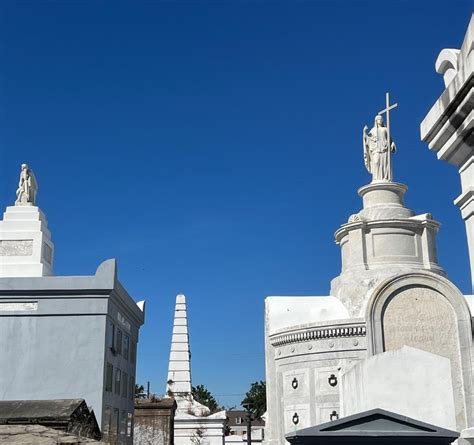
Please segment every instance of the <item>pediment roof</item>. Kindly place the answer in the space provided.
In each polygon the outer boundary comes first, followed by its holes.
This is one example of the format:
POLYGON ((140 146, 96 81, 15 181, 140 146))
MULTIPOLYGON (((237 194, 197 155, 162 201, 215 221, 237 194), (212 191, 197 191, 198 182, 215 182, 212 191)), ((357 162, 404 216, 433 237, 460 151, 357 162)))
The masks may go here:
POLYGON ((292 445, 311 444, 321 445, 343 443, 371 443, 384 444, 399 443, 403 437, 403 444, 410 444, 413 438, 413 443, 424 444, 449 444, 459 437, 459 433, 420 421, 398 414, 380 409, 374 409, 365 412, 345 417, 338 420, 303 429, 287 434, 286 438, 292 445))

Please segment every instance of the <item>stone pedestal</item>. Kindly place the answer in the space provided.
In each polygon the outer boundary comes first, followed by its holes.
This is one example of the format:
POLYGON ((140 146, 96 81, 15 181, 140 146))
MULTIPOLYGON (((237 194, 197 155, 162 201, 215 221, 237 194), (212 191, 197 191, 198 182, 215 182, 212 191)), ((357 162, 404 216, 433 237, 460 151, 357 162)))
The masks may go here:
POLYGON ((331 293, 344 303, 352 316, 362 316, 369 293, 382 281, 388 277, 416 270, 427 270, 444 275, 444 271, 437 261, 436 240, 439 224, 428 214, 417 215, 411 210, 404 206, 404 196, 408 186, 399 183, 385 182, 375 182, 358 189, 363 202, 363 209, 356 214, 350 216, 348 223, 344 224, 335 234, 336 242, 341 246, 342 264, 342 273, 331 282, 331 293))
POLYGON ((48 229, 46 217, 37 206, 8 206, 0 223, 0 277, 37 277, 53 275, 54 246, 51 240, 51 235, 48 229))
POLYGON ((136 399, 135 403, 134 424, 134 434, 133 441, 134 445, 174 445, 174 420, 175 412, 177 405, 173 398, 165 398, 161 400, 136 399))
POLYGON ((408 188, 406 185, 394 182, 373 182, 359 189, 358 192, 363 201, 363 209, 358 213, 360 220, 380 220, 405 219, 414 216, 414 212, 404 206, 404 196, 408 188))

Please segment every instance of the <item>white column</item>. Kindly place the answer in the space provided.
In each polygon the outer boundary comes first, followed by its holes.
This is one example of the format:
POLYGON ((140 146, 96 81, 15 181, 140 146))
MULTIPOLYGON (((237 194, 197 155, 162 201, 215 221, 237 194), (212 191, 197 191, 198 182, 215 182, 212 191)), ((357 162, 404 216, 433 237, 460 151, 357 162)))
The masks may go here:
POLYGON ((443 49, 438 56, 436 63, 436 71, 443 75, 445 86, 444 91, 428 113, 420 126, 422 140, 428 143, 429 149, 437 154, 438 159, 444 160, 458 168, 460 174, 462 194, 453 202, 460 208, 462 217, 465 221, 469 251, 472 283, 474 284, 474 130, 474 14, 471 18, 461 49, 443 49))

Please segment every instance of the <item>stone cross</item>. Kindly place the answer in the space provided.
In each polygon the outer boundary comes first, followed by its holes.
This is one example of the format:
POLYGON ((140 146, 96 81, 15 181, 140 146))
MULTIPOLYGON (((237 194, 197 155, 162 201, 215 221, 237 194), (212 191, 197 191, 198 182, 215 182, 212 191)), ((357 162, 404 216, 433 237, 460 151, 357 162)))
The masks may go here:
MULTIPOLYGON (((382 115, 384 112, 386 115, 386 120, 387 134, 389 143, 389 145, 391 140, 390 123, 390 111, 398 106, 398 102, 392 105, 390 105, 390 97, 389 92, 386 92, 386 108, 380 111, 379 111, 378 115, 382 115)), ((391 157, 390 155, 388 159, 389 163, 389 171, 391 171, 391 157)))
POLYGON ((364 125, 363 134, 364 160, 367 169, 372 175, 372 182, 392 182, 393 176, 391 165, 391 154, 396 151, 396 147, 390 136, 390 111, 399 105, 397 104, 390 105, 390 100, 389 93, 386 93, 386 108, 376 115, 372 129, 368 132, 368 127, 364 125), (386 126, 382 115, 384 112, 387 117, 387 126, 386 126))

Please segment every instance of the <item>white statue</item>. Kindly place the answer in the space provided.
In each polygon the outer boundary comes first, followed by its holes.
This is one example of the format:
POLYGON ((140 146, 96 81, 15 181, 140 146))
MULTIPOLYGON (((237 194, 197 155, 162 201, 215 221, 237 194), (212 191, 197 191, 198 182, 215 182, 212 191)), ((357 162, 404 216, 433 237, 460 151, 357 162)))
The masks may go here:
POLYGON ((15 206, 26 205, 30 205, 34 206, 36 201, 36 196, 38 189, 38 185, 34 174, 27 164, 22 164, 21 169, 19 183, 16 193, 17 198, 15 202, 15 206))
POLYGON ((363 133, 364 160, 367 170, 373 175, 372 182, 379 181, 392 181, 391 153, 396 151, 396 147, 388 132, 387 126, 385 127, 383 119, 381 115, 376 115, 374 126, 367 134, 368 127, 364 126, 363 133))

